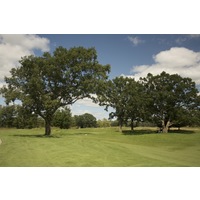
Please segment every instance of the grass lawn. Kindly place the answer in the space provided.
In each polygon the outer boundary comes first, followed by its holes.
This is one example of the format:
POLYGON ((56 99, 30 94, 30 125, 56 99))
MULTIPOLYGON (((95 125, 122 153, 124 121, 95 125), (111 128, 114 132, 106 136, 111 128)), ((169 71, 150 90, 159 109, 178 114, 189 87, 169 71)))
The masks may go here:
POLYGON ((29 166, 33 167, 40 166, 58 166, 56 167, 67 166, 73 167, 76 166, 89 166, 96 167, 109 166, 113 167, 117 166, 121 167, 128 166, 200 166, 200 128, 183 129, 182 131, 173 131, 167 134, 159 134, 155 133, 155 129, 148 129, 136 128, 134 134, 127 130, 122 133, 118 132, 116 128, 101 128, 79 129, 74 129, 64 130, 53 128, 53 132, 52 137, 48 138, 43 136, 44 129, 33 129, 29 130, 13 129, 0 129, 0 139, 2 140, 2 144, 0 144, 0 166, 12 166, 16 167, 21 166, 25 167, 29 166))

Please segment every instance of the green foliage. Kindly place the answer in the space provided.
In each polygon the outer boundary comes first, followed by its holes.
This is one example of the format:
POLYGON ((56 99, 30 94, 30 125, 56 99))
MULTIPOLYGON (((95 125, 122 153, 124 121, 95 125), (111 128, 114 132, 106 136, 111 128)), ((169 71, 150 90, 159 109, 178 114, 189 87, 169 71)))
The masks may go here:
POLYGON ((97 122, 97 127, 105 127, 103 128, 107 127, 110 127, 111 125, 111 121, 104 118, 105 119, 99 120, 97 122))
POLYGON ((71 127, 72 123, 72 117, 71 112, 69 108, 65 107, 65 109, 57 110, 55 114, 54 115, 52 125, 56 127, 58 127, 62 129, 69 129, 71 127))
POLYGON ((165 133, 171 125, 177 126, 181 126, 198 124, 197 116, 199 116, 200 101, 200 97, 197 95, 198 91, 194 82, 189 78, 183 78, 179 75, 175 74, 170 75, 163 71, 161 74, 154 76, 152 74, 148 74, 146 78, 142 78, 137 82, 131 78, 117 77, 112 80, 108 81, 106 89, 104 93, 99 99, 101 105, 106 106, 106 110, 109 106, 114 108, 114 112, 110 113, 110 119, 117 117, 118 122, 121 130, 123 124, 131 126, 132 131, 137 124, 145 121, 149 123, 153 123, 157 125, 162 128, 165 133))
POLYGON ((76 122, 76 126, 82 128, 93 127, 97 127, 97 121, 95 117, 91 114, 87 113, 85 113, 85 114, 77 116, 76 114, 74 117, 76 122))
POLYGON ((144 118, 146 100, 142 85, 137 82, 133 79, 131 78, 117 77, 110 81, 108 82, 107 87, 104 94, 101 98, 100 101, 100 105, 106 105, 108 108, 109 106, 115 109, 115 111, 109 114, 111 119, 117 117, 119 124, 121 130, 122 125, 127 123, 128 120, 131 120, 131 126, 133 129, 133 121, 136 120, 140 120, 144 118))
POLYGON ((25 108, 19 105, 16 106, 17 112, 15 119, 15 124, 16 128, 35 128, 39 126, 39 122, 38 117, 35 113, 30 113, 30 111, 25 109, 25 108))
POLYGON ((10 72, 12 76, 4 78, 7 84, 7 86, 2 87, 1 92, 6 101, 7 104, 18 99, 21 101, 24 108, 41 116, 45 121, 45 134, 50 136, 51 132, 50 128, 54 113, 58 108, 72 104, 78 100, 86 97, 95 98, 90 94, 101 94, 105 86, 104 82, 108 78, 107 74, 110 70, 110 65, 102 65, 98 63, 96 50, 92 48, 75 47, 68 50, 68 49, 59 46, 52 54, 45 52, 42 57, 32 56, 25 56, 19 61, 21 65, 17 68, 12 68, 10 72))
POLYGON ((1 106, 0 109, 0 127, 6 127, 11 128, 9 127, 14 127, 15 125, 14 120, 15 122, 16 110, 14 105, 12 106, 5 106, 7 107, 3 106, 5 107, 1 106))
MULTIPOLYGON (((148 74, 146 78, 141 78, 141 83, 145 87, 145 91, 149 97, 148 112, 149 110, 149 121, 150 119, 157 124, 160 124, 167 133, 167 129, 173 124, 173 122, 177 121, 182 118, 185 124, 188 120, 183 119, 182 115, 189 116, 192 110, 196 109, 197 105, 196 104, 197 95, 198 91, 196 88, 195 83, 189 78, 183 78, 177 74, 170 75, 163 71, 160 75, 153 76, 152 74, 148 74)), ((189 120, 188 123, 189 126, 189 120)))
POLYGON ((0 109, 0 127, 7 127, 9 128, 14 127, 22 129, 27 128, 33 128, 38 127, 38 118, 36 114, 31 113, 19 105, 12 105, 10 106, 1 106, 0 109))
POLYGON ((110 121, 111 123, 111 127, 115 127, 119 126, 119 124, 118 120, 112 120, 110 121))

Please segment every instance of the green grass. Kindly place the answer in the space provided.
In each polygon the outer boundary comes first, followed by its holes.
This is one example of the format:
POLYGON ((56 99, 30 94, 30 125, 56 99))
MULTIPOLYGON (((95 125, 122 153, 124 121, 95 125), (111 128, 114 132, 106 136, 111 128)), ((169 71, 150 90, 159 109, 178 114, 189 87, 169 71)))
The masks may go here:
POLYGON ((183 129, 183 131, 173 131, 167 134, 156 134, 154 129, 145 129, 137 128, 134 134, 126 129, 123 133, 118 132, 116 128, 77 129, 63 130, 54 128, 52 136, 48 138, 43 136, 44 129, 21 130, 19 129, 0 129, 0 138, 3 142, 0 146, 0 166, 12 166, 16 167, 21 166, 25 167, 30 166, 34 167, 39 166, 58 166, 56 167, 63 166, 100 166, 98 167, 109 166, 113 167, 118 166, 122 167, 127 166, 200 166, 200 129, 183 129))

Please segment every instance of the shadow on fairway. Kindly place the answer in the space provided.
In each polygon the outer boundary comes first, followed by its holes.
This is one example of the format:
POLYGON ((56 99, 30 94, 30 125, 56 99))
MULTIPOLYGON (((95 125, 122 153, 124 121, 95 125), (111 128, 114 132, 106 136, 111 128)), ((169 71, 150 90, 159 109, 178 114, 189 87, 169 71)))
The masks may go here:
POLYGON ((179 134, 193 134, 196 132, 191 130, 186 130, 182 129, 184 130, 170 130, 169 133, 173 133, 172 134, 174 133, 179 134))
MULTIPOLYGON (((136 130, 132 131, 130 130, 126 130, 122 131, 122 134, 125 135, 137 135, 152 134, 165 134, 165 133, 158 132, 155 130, 145 129, 147 130, 136 130)), ((195 132, 196 131, 188 130, 169 130, 169 132, 167 134, 194 134, 195 132)))
POLYGON ((69 134, 67 134, 71 136, 74 135, 86 135, 84 136, 91 135, 95 135, 92 133, 84 132, 86 133, 78 132, 80 133, 75 133, 69 134))
POLYGON ((43 134, 44 135, 40 134, 35 135, 37 134, 32 135, 34 134, 31 135, 30 133, 30 135, 26 134, 16 134, 11 136, 20 137, 35 138, 60 138, 62 137, 58 135, 54 135, 46 136, 43 134))
POLYGON ((132 131, 130 130, 126 130, 122 131, 122 134, 125 135, 139 135, 150 134, 154 134, 157 132, 155 131, 154 131, 147 129, 145 130, 136 130, 132 131))
POLYGON ((81 133, 66 134, 62 133, 53 134, 49 136, 45 136, 44 134, 14 134, 13 136, 17 137, 21 137, 34 138, 62 138, 64 136, 85 136, 94 134, 92 133, 83 133, 79 132, 81 133))

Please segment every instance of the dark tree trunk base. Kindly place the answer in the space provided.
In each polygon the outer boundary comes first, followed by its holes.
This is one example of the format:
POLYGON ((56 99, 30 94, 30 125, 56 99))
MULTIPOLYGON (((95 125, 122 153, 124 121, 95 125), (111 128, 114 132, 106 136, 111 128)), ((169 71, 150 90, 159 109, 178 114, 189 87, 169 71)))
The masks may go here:
POLYGON ((49 122, 47 121, 45 121, 45 134, 43 135, 48 136, 52 135, 51 134, 51 126, 49 122))

